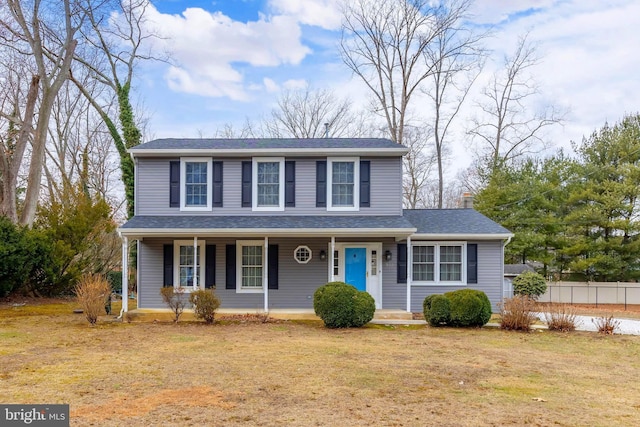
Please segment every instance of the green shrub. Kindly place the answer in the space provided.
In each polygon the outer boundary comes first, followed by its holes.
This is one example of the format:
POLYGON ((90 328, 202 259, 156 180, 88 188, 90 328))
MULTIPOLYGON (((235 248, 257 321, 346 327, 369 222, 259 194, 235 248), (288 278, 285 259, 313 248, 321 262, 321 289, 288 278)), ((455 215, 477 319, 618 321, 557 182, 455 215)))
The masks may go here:
POLYGON ((120 271, 109 271, 106 275, 107 280, 111 286, 113 292, 120 293, 122 289, 122 272, 120 271))
POLYGON ((423 302, 423 313, 425 320, 429 320, 432 303, 433 298, 439 294, 434 294, 426 297, 423 302))
POLYGON ((13 224, 8 218, 0 216, 0 297, 4 297, 13 291, 21 287, 26 281, 33 266, 32 258, 33 258, 27 229, 13 224))
POLYGON ((331 328, 359 327, 369 322, 373 317, 375 310, 375 303, 372 297, 368 293, 359 291, 352 286, 343 282, 331 282, 318 288, 314 294, 314 311, 324 322, 326 327, 331 328))
POLYGON ((204 319, 206 323, 210 324, 214 322, 215 313, 220 305, 220 301, 212 289, 203 290, 202 289, 191 292, 189 300, 193 305, 196 318, 204 319))
POLYGON ((451 304, 449 299, 443 295, 435 295, 430 296, 430 308, 429 312, 428 317, 425 318, 431 326, 442 326, 447 324, 450 322, 451 312, 451 304))
POLYGON ((543 276, 537 273, 530 271, 522 273, 513 279, 513 289, 515 295, 526 295, 535 299, 544 294, 547 289, 547 284, 543 276))
POLYGON ((451 312, 449 324, 452 326, 457 326, 461 327, 474 326, 480 327, 486 324, 490 319, 492 312, 491 304, 485 293, 481 291, 472 289, 464 289, 445 293, 444 296, 450 300, 451 312))

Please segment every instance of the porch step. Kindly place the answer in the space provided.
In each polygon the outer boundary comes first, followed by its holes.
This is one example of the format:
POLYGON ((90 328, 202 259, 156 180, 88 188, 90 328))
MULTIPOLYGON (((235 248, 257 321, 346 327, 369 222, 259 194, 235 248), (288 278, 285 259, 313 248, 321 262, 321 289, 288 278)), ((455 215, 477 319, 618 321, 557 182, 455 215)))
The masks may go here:
POLYGON ((377 320, 413 320, 413 314, 409 312, 403 310, 385 309, 377 309, 374 315, 374 321, 377 320))

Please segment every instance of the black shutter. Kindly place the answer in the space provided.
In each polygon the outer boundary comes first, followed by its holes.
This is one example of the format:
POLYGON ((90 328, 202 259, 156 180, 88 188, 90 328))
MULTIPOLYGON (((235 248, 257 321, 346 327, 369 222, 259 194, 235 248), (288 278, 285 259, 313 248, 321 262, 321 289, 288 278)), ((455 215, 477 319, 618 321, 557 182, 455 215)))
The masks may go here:
POLYGON ((252 161, 242 161, 242 182, 241 193, 242 207, 252 207, 252 161))
POLYGON ((206 273, 205 282, 205 288, 211 288, 215 286, 215 282, 216 252, 216 245, 206 245, 206 250, 205 259, 206 257, 205 266, 205 275, 206 273))
POLYGON ((295 161, 285 161, 285 207, 295 207, 295 161))
POLYGON ((407 244, 401 244, 403 243, 397 245, 397 283, 407 283, 407 244))
POLYGON ((477 269, 477 244, 467 244, 467 284, 478 284, 477 269))
POLYGON ((180 161, 170 161, 170 207, 180 207, 180 161))
POLYGON ((225 259, 226 267, 226 289, 236 289, 236 245, 226 245, 226 261, 225 259))
POLYGON ((213 161, 212 166, 213 169, 212 174, 212 207, 223 207, 223 161, 213 161))
POLYGON ((326 207, 327 189, 327 161, 316 161, 316 207, 326 207))
POLYGON ((360 161, 360 207, 370 207, 370 161, 360 161))
POLYGON ((173 286, 173 244, 164 244, 163 247, 163 262, 164 266, 163 273, 163 287, 173 286))
POLYGON ((268 289, 278 289, 278 245, 268 245, 268 289))

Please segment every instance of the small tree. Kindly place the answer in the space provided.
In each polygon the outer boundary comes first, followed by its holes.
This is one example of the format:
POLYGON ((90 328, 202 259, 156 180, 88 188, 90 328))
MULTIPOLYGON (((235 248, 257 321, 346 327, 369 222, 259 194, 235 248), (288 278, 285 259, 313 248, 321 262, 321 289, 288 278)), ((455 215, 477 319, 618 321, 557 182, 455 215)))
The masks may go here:
POLYGON ((82 308, 86 318, 92 326, 95 324, 99 315, 105 314, 105 308, 110 297, 111 287, 106 279, 101 275, 95 274, 91 275, 87 274, 82 276, 78 284, 76 285, 75 290, 78 302, 82 308))
POLYGON ((526 295, 536 300, 547 291, 547 285, 544 277, 537 273, 530 271, 522 273, 513 279, 513 290, 516 295, 526 295))
POLYGON ((203 319, 208 325, 214 322, 215 313, 220 305, 220 301, 212 289, 203 290, 201 289, 190 293, 189 301, 193 304, 196 318, 203 319))
POLYGON ((181 287, 174 288, 173 286, 169 286, 161 288, 160 293, 164 302, 170 308, 174 315, 173 321, 177 323, 179 319, 183 312, 188 300, 187 299, 185 289, 181 287))

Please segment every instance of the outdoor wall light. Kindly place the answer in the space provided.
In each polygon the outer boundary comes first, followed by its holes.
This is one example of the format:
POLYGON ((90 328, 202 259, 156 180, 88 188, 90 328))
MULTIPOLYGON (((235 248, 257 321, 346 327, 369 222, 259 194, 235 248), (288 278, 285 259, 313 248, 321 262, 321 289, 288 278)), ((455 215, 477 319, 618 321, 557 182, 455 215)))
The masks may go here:
POLYGON ((385 260, 387 261, 391 261, 392 259, 392 254, 390 250, 387 250, 384 255, 385 255, 385 260))
POLYGON ((319 254, 320 261, 321 260, 326 260, 326 252, 325 250, 321 250, 319 254))

